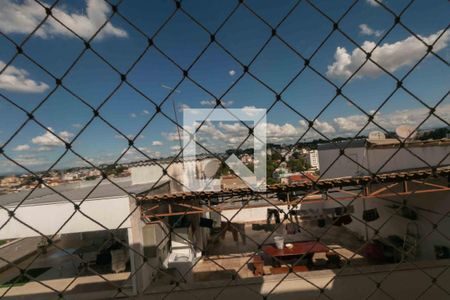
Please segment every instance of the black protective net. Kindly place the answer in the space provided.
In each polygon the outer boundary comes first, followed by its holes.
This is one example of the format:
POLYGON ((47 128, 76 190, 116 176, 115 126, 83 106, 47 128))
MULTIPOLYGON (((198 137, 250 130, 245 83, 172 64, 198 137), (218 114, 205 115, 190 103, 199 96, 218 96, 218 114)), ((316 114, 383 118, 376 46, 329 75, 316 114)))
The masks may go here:
MULTIPOLYGON (((271 14, 257 1, 230 1, 225 5, 184 1, 145 3, 129 1, 105 1, 106 5, 88 1, 86 18, 96 19, 93 12, 100 5, 104 17, 90 22, 86 32, 76 26, 84 21, 77 12, 67 13, 68 1, 4 1, 0 23, 1 45, 6 50, 0 61, 0 114, 4 105, 24 116, 1 131, 0 148, 2 168, 13 168, 30 179, 25 191, 4 192, 0 197, 0 230, 17 244, 38 238, 32 245, 0 247, 1 297, 40 296, 44 299, 72 297, 79 293, 91 298, 133 297, 137 293, 176 298, 201 299, 232 297, 226 291, 243 289, 233 295, 260 298, 283 296, 338 299, 344 297, 371 298, 448 298, 449 221, 448 188, 450 145, 445 135, 449 133, 448 84, 448 22, 420 9, 419 0, 392 4, 387 1, 345 1, 333 12, 321 1, 292 1, 271 14), (226 166, 226 160, 232 153, 251 161, 255 151, 250 146, 256 124, 236 119, 220 150, 211 146, 211 140, 194 138, 192 133, 207 133, 218 128, 206 118, 199 121, 195 129, 184 127, 175 103, 185 89, 195 89, 209 106, 210 114, 221 109, 233 116, 231 108, 242 107, 240 97, 248 97, 254 107, 266 109, 267 118, 297 117, 297 126, 267 124, 267 183, 266 191, 255 191, 245 186, 226 166), (200 165, 203 159, 215 162, 222 181, 221 191, 191 191, 187 181, 173 170, 183 161, 183 149, 192 142, 201 155, 193 162, 200 165), (30 125, 60 150, 44 168, 35 169, 32 157, 16 154, 16 142, 30 125), (83 187, 81 195, 59 187, 48 174, 61 170, 68 157, 90 170, 93 184, 83 187), (85 136, 94 136, 96 128, 103 128, 126 145, 123 151, 96 160, 82 147, 85 136), (82 108, 83 112, 69 112, 71 120, 78 118, 76 134, 51 129, 53 121, 44 111, 57 114, 52 105, 62 93, 82 108), (96 219, 91 200, 119 195, 130 199, 121 220, 96 219), (17 89, 42 89, 33 106, 8 91, 19 80, 26 80, 27 72, 14 66, 21 61, 52 84, 29 82, 17 89), (383 32, 360 25, 362 34, 374 36, 375 42, 363 42, 350 28, 360 21, 355 12, 363 7, 367 18, 375 8, 385 22, 383 32), (125 103, 117 104, 124 90, 148 107, 140 115, 142 121, 132 133, 122 125, 129 121, 125 103), (149 152, 141 138, 165 131, 168 139, 175 143, 169 154, 149 152), (25 214, 39 214, 52 224, 53 205, 70 204, 69 216, 50 233, 39 219, 35 221, 25 214), (166 92, 153 92, 154 83, 137 78, 135 71, 145 67, 163 78, 165 71, 177 74, 169 85, 156 85, 166 92), (119 175, 132 170, 151 170, 135 176, 154 178, 144 187, 124 184, 119 175), (64 243, 65 236, 77 235, 69 227, 82 223, 95 224, 97 236, 89 228, 75 245, 64 243), (335 123, 348 131, 342 136, 324 120, 334 110, 350 110, 354 115, 333 118, 335 123), (330 160, 311 171, 304 158, 317 152, 330 153, 330 160), (373 101, 369 106, 354 89, 364 78, 383 77, 363 86, 373 101), (22 29, 13 29, 15 12, 22 4, 22 18, 33 17, 22 29), (230 80, 221 80, 216 60, 227 60, 230 80), (324 52, 337 45, 334 63, 323 68, 324 52), (399 285, 407 272, 414 273, 417 288, 399 285), (71 53, 71 59, 56 68, 49 61, 59 59, 59 52, 71 53), (367 156, 379 155, 370 167, 354 150, 363 148, 367 156), (75 49, 52 42, 57 38, 80 41, 75 49), (388 137, 389 142, 366 142, 368 132, 388 137), (91 69, 95 83, 85 81, 79 70, 91 69), (434 20, 442 28, 429 36, 428 20, 434 20), (406 134, 394 135, 392 125, 405 125, 406 134), (425 243, 436 252, 422 256, 418 252, 425 243), (301 91, 313 89, 317 99, 307 99, 301 91), (421 81, 435 92, 432 97, 422 91, 421 81), (290 176, 272 175, 283 168, 293 172, 290 176), (125 28, 128 39, 105 39, 107 35, 123 36, 125 28), (158 20, 150 31, 144 19, 158 20), (275 242, 284 237, 284 250, 278 249, 275 242), (34 53, 36 38, 45 46, 34 53), (119 52, 135 51, 123 61, 119 52), (153 7, 165 2, 165 14, 153 7), (247 29, 259 39, 250 43, 247 29), (110 75, 95 77, 99 68, 110 75), (68 261, 72 264, 71 272, 61 266, 68 261), (25 233, 13 238, 12 228, 25 233), (9 252, 24 252, 19 260, 9 252), (264 68, 268 64, 279 65, 279 69, 264 68), (394 40, 399 31, 407 38, 394 40), (22 207, 40 207, 35 210, 22 211, 22 207), (350 293, 359 284, 365 288, 350 293), (115 273, 115 262, 123 267, 115 273), (257 213, 265 217, 252 220, 257 213), (346 293, 338 288, 347 285, 346 293), (399 96, 405 101, 398 106, 399 96), (310 104, 314 110, 303 109, 310 104)), ((90 141, 94 150, 106 141, 100 134, 90 141)), ((33 139, 35 144, 45 149, 50 146, 33 139)), ((125 209, 106 205, 103 211, 125 209)))

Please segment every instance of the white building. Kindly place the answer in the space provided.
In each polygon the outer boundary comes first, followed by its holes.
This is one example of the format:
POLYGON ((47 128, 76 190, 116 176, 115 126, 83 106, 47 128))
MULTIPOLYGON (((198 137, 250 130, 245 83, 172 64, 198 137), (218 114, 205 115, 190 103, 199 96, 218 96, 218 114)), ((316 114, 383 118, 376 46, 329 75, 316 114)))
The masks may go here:
POLYGON ((319 159, 319 155, 318 150, 309 150, 307 153, 306 157, 306 161, 311 167, 311 168, 319 170, 320 168, 319 159))
POLYGON ((322 173, 320 178, 336 178, 340 177, 370 175, 376 173, 395 172, 401 170, 424 168, 433 166, 437 167, 450 165, 450 140, 414 141, 407 142, 403 148, 399 148, 400 142, 395 139, 373 140, 361 140, 345 141, 323 144, 318 144, 318 153, 322 173))
MULTIPOLYGON (((347 195, 349 201, 343 201, 344 205, 351 200, 354 205, 354 215, 362 219, 364 210, 377 209, 380 217, 370 223, 354 222, 346 227, 366 240, 379 236, 386 237, 394 235, 403 238, 407 236, 409 231, 414 230, 422 241, 417 246, 417 259, 432 260, 435 256, 435 246, 444 245, 449 246, 448 240, 437 232, 432 230, 432 223, 439 223, 439 231, 450 232, 450 221, 448 217, 438 221, 443 217, 439 214, 448 212, 450 205, 450 193, 446 187, 450 186, 449 178, 431 177, 426 180, 413 180, 391 183, 372 183, 367 186, 367 191, 355 187, 350 194, 339 192, 330 195, 335 197, 347 195), (404 206, 418 214, 416 219, 407 218, 403 213, 404 206), (429 191, 436 186, 437 190, 429 191)), ((332 180, 360 176, 376 175, 401 176, 402 172, 418 170, 428 171, 432 168, 447 168, 450 164, 450 140, 418 141, 408 141, 402 149, 400 143, 392 138, 383 140, 357 140, 352 142, 344 141, 336 143, 322 144, 318 146, 323 178, 332 180)))

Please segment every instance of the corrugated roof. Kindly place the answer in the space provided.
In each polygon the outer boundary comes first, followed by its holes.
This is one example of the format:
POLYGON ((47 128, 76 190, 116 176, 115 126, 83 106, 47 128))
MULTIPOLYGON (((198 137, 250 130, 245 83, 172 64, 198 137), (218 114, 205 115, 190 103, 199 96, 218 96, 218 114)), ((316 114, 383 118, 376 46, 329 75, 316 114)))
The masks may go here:
POLYGON ((229 189, 218 191, 183 192, 168 194, 160 194, 148 196, 141 196, 137 198, 144 201, 179 200, 185 200, 202 198, 229 197, 254 194, 266 194, 290 191, 308 191, 322 189, 329 189, 337 187, 364 185, 370 183, 379 183, 396 182, 415 179, 423 179, 435 176, 450 176, 450 166, 433 169, 429 168, 386 173, 372 176, 345 177, 329 179, 323 179, 316 182, 311 181, 297 183, 268 185, 265 192, 260 192, 254 191, 249 188, 241 188, 229 189))
POLYGON ((132 185, 130 181, 116 183, 117 186, 109 182, 102 183, 94 189, 95 185, 91 186, 79 187, 72 185, 64 185, 53 187, 54 191, 48 188, 42 188, 36 189, 32 192, 29 190, 0 196, 0 204, 7 206, 14 205, 27 198, 23 205, 28 205, 43 204, 68 201, 64 197, 58 194, 58 192, 74 202, 82 200, 86 197, 86 199, 93 199, 125 196, 129 194, 137 194, 144 193, 163 184, 168 182, 168 180, 164 181, 160 181, 155 187, 155 183, 149 183, 132 185))

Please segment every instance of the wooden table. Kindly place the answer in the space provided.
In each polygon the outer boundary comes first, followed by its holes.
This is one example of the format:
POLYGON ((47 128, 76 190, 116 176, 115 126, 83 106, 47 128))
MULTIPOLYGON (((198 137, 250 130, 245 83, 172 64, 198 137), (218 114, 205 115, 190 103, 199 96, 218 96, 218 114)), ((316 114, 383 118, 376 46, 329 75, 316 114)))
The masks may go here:
POLYGON ((306 241, 302 242, 292 242, 293 246, 292 248, 287 248, 286 246, 282 249, 278 249, 274 244, 270 244, 262 246, 263 252, 273 257, 299 256, 305 254, 312 254, 322 252, 328 252, 329 250, 325 245, 319 242, 313 241, 306 241))

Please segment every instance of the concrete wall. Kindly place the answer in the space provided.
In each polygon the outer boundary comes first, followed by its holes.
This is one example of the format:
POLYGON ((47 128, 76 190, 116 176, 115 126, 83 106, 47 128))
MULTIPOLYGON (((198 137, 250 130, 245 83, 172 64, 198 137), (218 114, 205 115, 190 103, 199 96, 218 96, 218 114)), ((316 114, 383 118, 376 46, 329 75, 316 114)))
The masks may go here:
POLYGON ((192 171, 191 173, 185 172, 184 165, 182 162, 178 162, 172 163, 167 169, 167 173, 171 176, 163 176, 163 168, 167 167, 169 163, 165 163, 158 165, 154 164, 141 166, 135 166, 130 168, 132 184, 140 184, 154 182, 159 181, 157 180, 164 181, 173 178, 176 180, 171 180, 171 192, 183 191, 183 185, 188 186, 192 186, 191 183, 193 178, 204 179, 211 178, 217 171, 220 165, 220 161, 215 158, 205 158, 207 159, 186 161, 185 164, 189 166, 192 171), (181 185, 177 182, 184 183, 181 185))
POLYGON ((413 222, 417 224, 419 229, 419 235, 422 240, 419 244, 417 259, 421 260, 426 259, 430 260, 435 259, 434 246, 439 245, 450 247, 450 242, 447 235, 450 231, 450 217, 446 217, 424 210, 432 210, 443 214, 448 213, 450 206, 450 191, 438 192, 412 195, 403 197, 389 197, 366 199, 367 200, 358 199, 353 202, 355 211, 354 216, 358 217, 361 221, 355 220, 346 227, 361 236, 366 236, 366 227, 362 220, 365 200, 366 209, 377 208, 380 217, 377 221, 368 222, 369 227, 367 229, 369 239, 377 237, 374 234, 374 229, 379 229, 379 235, 385 238, 391 235, 397 235, 402 238, 405 236, 408 223, 413 222), (407 199, 407 204, 418 212, 418 218, 415 222, 399 215, 395 215, 395 210, 386 206, 396 203, 401 204, 403 199, 407 199), (442 219, 437 229, 433 231, 433 224, 442 219))
POLYGON ((367 175, 367 171, 363 169, 360 165, 367 167, 367 158, 366 149, 361 147, 362 148, 349 148, 345 150, 346 155, 350 157, 351 159, 344 156, 339 156, 339 149, 319 150, 319 155, 320 173, 322 179, 342 177, 350 176, 367 175), (359 162, 356 164, 354 161, 359 162))
MULTIPOLYGON (((45 235, 52 235, 58 231, 62 225, 63 227, 59 232, 60 234, 104 230, 104 228, 84 216, 80 212, 76 212, 69 222, 63 226, 65 221, 73 214, 74 210, 73 204, 67 201, 62 202, 36 205, 22 205, 16 212, 15 217, 45 235)), ((94 199, 83 202, 80 211, 109 229, 116 229, 120 224, 129 214, 129 207, 128 196, 124 197, 109 198, 96 200, 94 199)), ((6 211, 1 209, 0 214, 0 223, 2 224, 9 219, 8 223, 0 231, 0 239, 20 238, 25 237, 38 236, 38 233, 19 222, 15 219, 10 219, 6 211)), ((128 218, 120 228, 126 228, 130 227, 130 223, 128 218)))
POLYGON ((399 150, 395 155, 394 154, 397 149, 380 149, 376 148, 368 150, 368 169, 374 172, 380 171, 381 172, 388 172, 406 169, 423 168, 429 166, 444 166, 450 164, 450 156, 444 158, 450 151, 450 146, 428 146, 426 147, 412 147, 407 149, 409 150, 403 149, 399 150), (386 165, 382 166, 392 155, 394 155, 391 160, 386 165))
MULTIPOLYGON (((163 174, 162 168, 158 165, 146 165, 144 166, 139 166, 131 167, 130 170, 131 176, 131 180, 133 185, 137 184, 141 184, 158 181, 163 174)), ((162 181, 167 179, 169 177, 165 176, 160 180, 162 181)), ((166 167, 166 165, 161 165, 162 167, 166 167)))
MULTIPOLYGON (((222 216, 222 221, 233 218, 232 221, 237 223, 252 222, 257 222, 266 221, 267 217, 267 209, 274 208, 276 207, 269 207, 265 206, 263 207, 259 207, 245 208, 241 210, 237 214, 238 209, 229 210, 225 210, 221 212, 222 216)), ((306 202, 298 206, 296 209, 301 211, 302 216, 306 217, 319 218, 323 211, 328 209, 332 209, 336 207, 343 207, 338 202, 334 201, 321 201, 320 202, 318 198, 316 201, 306 202)), ((288 206, 286 205, 279 205, 278 208, 286 213, 289 211, 288 206)), ((264 201, 258 201, 262 204, 268 204, 264 201)), ((284 216, 280 216, 281 219, 284 216)))
POLYGON ((388 148, 382 147, 368 148, 362 147, 345 149, 345 154, 353 159, 351 160, 344 156, 339 156, 339 149, 333 149, 319 150, 319 160, 322 178, 333 178, 351 176, 369 175, 368 169, 373 173, 382 172, 394 172, 400 170, 429 167, 427 166, 443 166, 450 165, 450 156, 445 157, 450 151, 450 146, 444 145, 433 145, 435 146, 408 147, 408 150, 400 149, 396 154, 397 148, 388 148), (359 162, 355 164, 352 160, 359 162), (339 158, 334 162, 337 157, 339 158))
POLYGON ((233 281, 207 282, 187 285, 183 284, 177 289, 169 286, 159 288, 155 287, 153 293, 135 299, 166 299, 170 300, 183 299, 244 299, 249 300, 262 299, 262 295, 269 295, 267 299, 275 300, 320 299, 346 299, 350 300, 357 299, 416 299, 421 295, 420 299, 426 299, 441 300, 448 299, 450 277, 450 273, 447 268, 450 263, 449 259, 435 262, 418 262, 421 271, 411 264, 404 264, 400 266, 388 265, 380 265, 365 267, 361 267, 357 269, 315 271, 288 275, 272 275, 233 281), (375 286, 378 281, 382 281, 380 290, 375 286), (319 288, 324 288, 325 295, 320 295, 319 288), (437 277, 436 284, 432 284, 432 277, 437 277))

